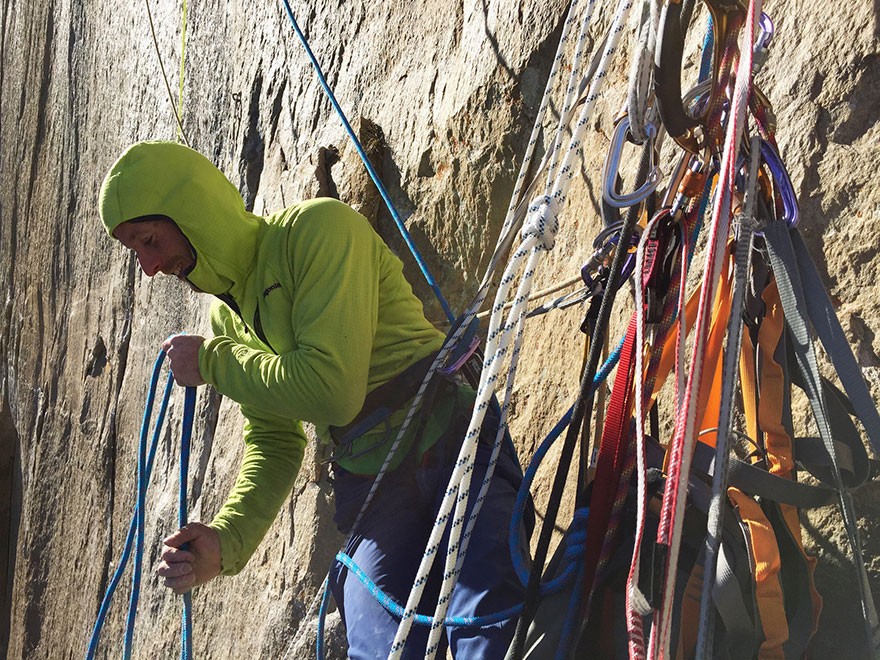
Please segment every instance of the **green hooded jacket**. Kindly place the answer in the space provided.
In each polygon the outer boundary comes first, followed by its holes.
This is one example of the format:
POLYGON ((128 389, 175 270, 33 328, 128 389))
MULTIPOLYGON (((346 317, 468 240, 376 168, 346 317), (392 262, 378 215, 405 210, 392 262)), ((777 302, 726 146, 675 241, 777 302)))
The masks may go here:
MULTIPOLYGON (((392 253, 363 216, 337 200, 324 198, 303 202, 264 218, 246 211, 240 193, 210 161, 196 151, 174 142, 140 142, 129 148, 112 167, 100 190, 100 214, 109 234, 123 221, 158 214, 172 219, 192 245, 197 261, 187 278, 196 289, 219 297, 210 312, 214 337, 203 344, 198 357, 202 377, 224 395, 239 403, 244 417, 245 454, 236 482, 225 504, 210 524, 220 534, 224 575, 240 571, 269 528, 289 492, 301 464, 306 439, 300 421, 313 422, 320 436, 328 425, 345 426, 361 410, 366 394, 441 346, 444 336, 425 319, 421 304, 402 274, 402 262, 392 253)), ((375 474, 382 463, 390 441, 375 450, 339 463, 354 473, 375 474)), ((434 443, 451 416, 453 406, 439 406, 430 418, 415 451, 423 451, 434 443)), ((385 435, 385 428, 367 434, 356 442, 369 448, 385 435)), ((396 457, 395 466, 413 443, 410 436, 396 457)), ((399 425, 404 410, 391 419, 399 425)))

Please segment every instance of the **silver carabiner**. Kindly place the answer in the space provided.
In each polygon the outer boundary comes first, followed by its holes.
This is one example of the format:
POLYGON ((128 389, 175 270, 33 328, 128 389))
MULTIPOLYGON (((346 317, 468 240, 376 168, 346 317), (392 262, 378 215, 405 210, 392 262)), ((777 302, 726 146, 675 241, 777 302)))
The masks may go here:
POLYGON ((768 15, 762 12, 759 21, 759 32, 753 50, 753 74, 761 70, 767 60, 769 45, 774 35, 774 24, 768 15))
POLYGON ((646 124, 647 141, 644 148, 650 149, 650 169, 644 183, 636 190, 627 194, 618 194, 615 190, 615 185, 618 175, 623 146, 630 124, 629 116, 623 116, 617 124, 605 162, 602 188, 604 200, 611 206, 617 208, 623 208, 633 206, 642 202, 656 189, 662 179, 662 172, 655 161, 654 146, 654 141, 657 135, 657 127, 652 123, 646 124))

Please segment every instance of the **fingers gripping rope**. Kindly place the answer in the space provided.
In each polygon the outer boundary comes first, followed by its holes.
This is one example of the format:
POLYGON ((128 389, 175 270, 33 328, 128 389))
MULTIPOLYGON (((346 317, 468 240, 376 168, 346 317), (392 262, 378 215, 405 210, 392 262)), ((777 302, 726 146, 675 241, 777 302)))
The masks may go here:
POLYGON ((524 241, 531 237, 537 238, 541 244, 538 248, 548 251, 552 250, 555 244, 555 238, 559 228, 558 210, 559 206, 556 198, 548 195, 542 195, 534 200, 529 207, 529 212, 521 232, 521 237, 524 241))

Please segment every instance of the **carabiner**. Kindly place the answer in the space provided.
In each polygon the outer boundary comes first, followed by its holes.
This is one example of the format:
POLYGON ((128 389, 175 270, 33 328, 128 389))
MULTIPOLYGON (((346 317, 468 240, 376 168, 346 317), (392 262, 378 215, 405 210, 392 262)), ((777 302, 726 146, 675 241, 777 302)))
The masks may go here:
POLYGON ((773 22, 767 14, 762 11, 759 21, 759 32, 753 50, 753 65, 752 69, 754 74, 762 69, 768 56, 769 45, 774 35, 775 30, 773 22))
POLYGON ((788 172, 780 156, 772 144, 762 139, 760 151, 762 160, 769 168, 774 184, 780 195, 783 205, 783 219, 790 229, 796 227, 799 222, 799 208, 796 195, 788 172))
POLYGON ((712 81, 708 79, 698 83, 685 94, 682 100, 682 104, 685 111, 688 116, 694 118, 703 114, 706 109, 710 94, 712 90, 712 81))
MULTIPOLYGON (((712 79, 706 79, 693 86, 684 96, 682 100, 682 105, 687 117, 696 121, 703 115, 707 109, 713 86, 712 79)), ((753 72, 757 74, 767 59, 769 44, 774 34, 774 26, 768 15, 762 12, 759 27, 759 33, 753 49, 753 72)), ((766 108, 768 112, 772 113, 772 106, 766 96, 759 87, 753 86, 752 90, 757 102, 766 108)))
MULTIPOLYGON (((612 256, 612 248, 619 243, 619 233, 623 225, 623 221, 619 221, 614 224, 603 229, 593 242, 594 252, 586 263, 581 267, 581 277, 587 287, 595 293, 597 285, 607 276, 612 256)), ((642 233, 636 228, 631 237, 627 256, 622 268, 618 282, 620 286, 632 275, 635 265, 635 254, 633 249, 637 247, 642 233)))
POLYGON ((623 116, 618 122, 606 157, 603 175, 603 198, 611 207, 622 208, 634 206, 645 200, 658 186, 662 177, 662 172, 656 162, 654 150, 654 141, 657 135, 657 129, 653 123, 646 124, 647 139, 644 148, 649 150, 650 170, 647 174, 645 182, 636 190, 627 194, 618 194, 615 190, 615 186, 618 176, 623 145, 629 131, 630 121, 628 116, 623 116))

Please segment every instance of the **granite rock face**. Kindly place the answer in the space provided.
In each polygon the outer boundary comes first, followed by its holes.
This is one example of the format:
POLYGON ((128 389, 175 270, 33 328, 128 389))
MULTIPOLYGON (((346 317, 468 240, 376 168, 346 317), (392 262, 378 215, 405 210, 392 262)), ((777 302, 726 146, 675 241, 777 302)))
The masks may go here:
MULTIPOLYGON (((102 595, 117 565, 134 505, 137 440, 151 366, 165 337, 177 331, 208 334, 207 301, 166 278, 146 279, 134 259, 104 234, 97 217, 97 190, 105 172, 125 146, 139 139, 179 137, 173 110, 179 107, 185 140, 218 163, 257 214, 305 197, 334 194, 362 211, 400 255, 431 319, 441 323, 444 313, 432 297, 318 83, 280 4, 189 4, 185 22, 174 2, 152 7, 157 52, 144 5, 3 0, 0 32, 0 279, 5 295, 0 327, 0 648, 11 658, 82 657, 102 595), (159 61, 170 79, 171 102, 159 61)), ((460 309, 476 289, 494 247, 561 31, 565 1, 386 2, 293 3, 293 10, 403 219, 453 308, 460 309)), ((880 151, 880 62, 877 6, 864 2, 818 5, 797 0, 780 0, 765 7, 777 25, 769 60, 757 80, 777 110, 779 144, 801 202, 801 228, 836 303, 841 320, 875 398, 880 397, 880 189, 875 180, 880 151)), ((332 525, 332 499, 322 459, 310 449, 290 500, 246 570, 196 591, 194 653, 201 658, 313 656, 315 597, 341 539, 332 525)), ((576 308, 530 324, 514 394, 513 433, 525 457, 571 403, 578 384, 581 312, 576 308)), ((175 528, 178 437, 183 393, 174 392, 169 428, 161 438, 148 500, 144 583, 135 641, 136 657, 170 657, 178 651, 179 599, 162 589, 152 573, 163 537, 175 528)), ((584 158, 555 247, 538 276, 539 288, 575 277, 600 226, 595 201, 614 116, 624 100, 632 31, 627 29, 585 142, 584 158)), ((805 513, 807 543, 819 557, 817 578, 826 603, 814 657, 863 657, 856 581, 836 508, 805 513)), ((190 474, 191 519, 211 519, 232 483, 241 451, 238 408, 209 388, 200 388, 190 474)), ((879 595, 880 491, 869 485, 855 497, 875 594, 879 595)), ((112 657, 121 648, 127 587, 123 585, 105 626, 101 653, 112 657)), ((330 615, 328 657, 344 657, 338 620, 330 615)), ((598 9, 597 35, 614 13, 610 4, 598 9)), ((542 471, 537 486, 540 501, 551 479, 542 471)), ((697 52, 699 28, 688 38, 688 52, 697 52)))

